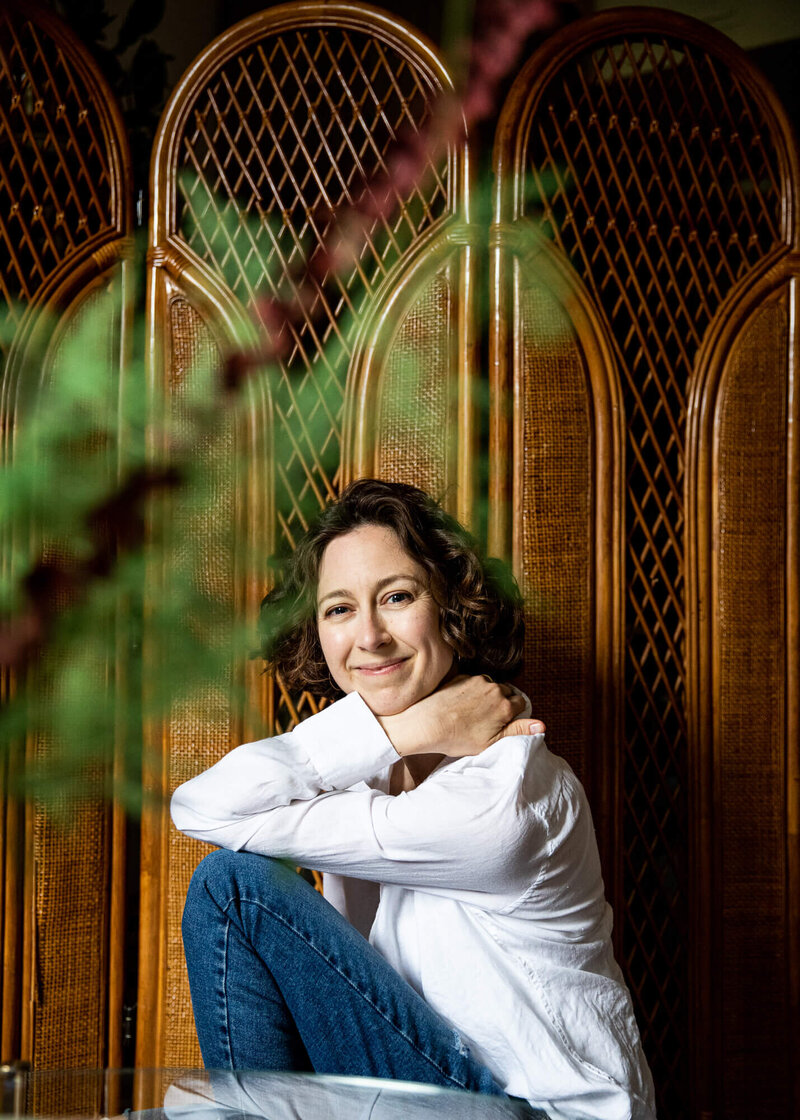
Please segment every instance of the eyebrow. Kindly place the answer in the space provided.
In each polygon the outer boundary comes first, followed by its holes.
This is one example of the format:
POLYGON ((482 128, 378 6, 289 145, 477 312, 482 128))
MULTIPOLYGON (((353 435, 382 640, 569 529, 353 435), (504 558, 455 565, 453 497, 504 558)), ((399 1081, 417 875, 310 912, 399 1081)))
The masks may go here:
MULTIPOLYGON (((418 586, 424 586, 422 582, 417 577, 407 573, 399 573, 382 578, 376 585, 376 590, 380 591, 386 586, 397 581, 405 580, 413 583, 418 586)), ((327 593, 326 595, 319 599, 317 605, 319 606, 329 599, 334 598, 352 596, 352 592, 345 589, 338 589, 327 593)))

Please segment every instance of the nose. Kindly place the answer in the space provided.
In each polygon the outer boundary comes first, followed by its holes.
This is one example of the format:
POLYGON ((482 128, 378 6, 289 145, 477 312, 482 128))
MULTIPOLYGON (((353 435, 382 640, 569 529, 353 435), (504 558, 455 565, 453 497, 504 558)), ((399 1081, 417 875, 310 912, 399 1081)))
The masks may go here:
POLYGON ((358 644, 360 648, 368 651, 375 650, 390 642, 391 637, 378 610, 373 609, 362 612, 359 621, 360 627, 358 637, 358 644))

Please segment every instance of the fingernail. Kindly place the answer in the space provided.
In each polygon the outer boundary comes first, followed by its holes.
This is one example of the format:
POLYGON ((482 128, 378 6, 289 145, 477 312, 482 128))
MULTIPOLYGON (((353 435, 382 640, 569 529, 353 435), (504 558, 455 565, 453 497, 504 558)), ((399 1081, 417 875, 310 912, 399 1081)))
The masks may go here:
POLYGON ((544 733, 545 729, 545 725, 540 721, 533 721, 530 723, 529 734, 539 734, 544 733))

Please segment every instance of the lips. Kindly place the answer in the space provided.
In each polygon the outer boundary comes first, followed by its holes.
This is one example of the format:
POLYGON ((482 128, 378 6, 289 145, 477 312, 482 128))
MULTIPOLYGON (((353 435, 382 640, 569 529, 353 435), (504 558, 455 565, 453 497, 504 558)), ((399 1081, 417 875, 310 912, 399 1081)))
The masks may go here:
POLYGON ((401 658, 395 660, 374 665, 363 665, 355 666, 354 670, 359 673, 369 676, 378 676, 387 675, 407 662, 408 658, 401 658))

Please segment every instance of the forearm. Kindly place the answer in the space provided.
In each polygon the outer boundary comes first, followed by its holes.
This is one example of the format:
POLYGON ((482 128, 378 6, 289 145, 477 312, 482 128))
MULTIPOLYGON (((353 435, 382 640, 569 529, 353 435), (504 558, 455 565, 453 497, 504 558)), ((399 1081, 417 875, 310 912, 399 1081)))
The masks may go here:
POLYGON ((377 721, 399 756, 406 758, 435 750, 435 745, 431 744, 430 738, 433 729, 420 719, 416 711, 417 705, 405 711, 391 716, 376 716, 377 721))
MULTIPOLYGON (((424 754, 438 754, 453 757, 478 755, 503 735, 508 725, 528 707, 527 698, 510 686, 499 684, 483 676, 453 678, 403 712, 376 717, 381 727, 399 755, 407 758, 424 754)), ((515 733, 528 733, 526 728, 515 733)))
POLYGON ((442 891, 475 892, 482 904, 504 906, 521 891, 530 874, 532 852, 542 843, 537 815, 520 812, 520 787, 534 743, 520 736, 475 757, 457 759, 400 797, 385 792, 388 771, 399 756, 375 717, 356 693, 303 722, 290 734, 236 748, 210 769, 176 790, 172 810, 176 825, 190 836, 221 847, 272 856, 348 877, 442 891))
POLYGON ((477 757, 454 760, 412 791, 396 796, 360 785, 352 790, 334 790, 246 815, 191 816, 184 830, 194 838, 228 849, 245 850, 356 879, 404 885, 449 894, 490 907, 505 907, 526 888, 546 833, 537 815, 527 811, 519 793, 533 743, 530 738, 518 737, 477 757))
POLYGON ((360 782, 369 782, 398 760, 398 755, 359 696, 353 695, 330 706, 302 723, 290 733, 241 746, 228 753, 212 767, 180 786, 173 795, 172 813, 175 826, 194 835, 201 831, 209 833, 208 839, 217 843, 211 834, 231 823, 273 810, 297 801, 307 801, 329 791, 345 789, 360 782))

